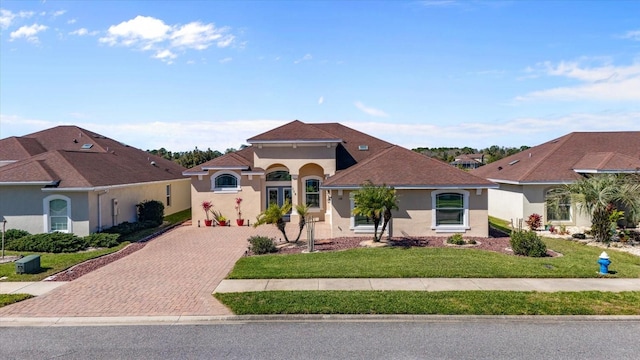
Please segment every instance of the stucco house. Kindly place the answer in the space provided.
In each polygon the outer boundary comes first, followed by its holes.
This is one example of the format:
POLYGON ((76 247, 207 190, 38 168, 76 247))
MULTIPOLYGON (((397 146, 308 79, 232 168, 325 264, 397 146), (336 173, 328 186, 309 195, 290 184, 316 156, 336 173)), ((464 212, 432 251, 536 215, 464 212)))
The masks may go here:
MULTIPOLYGON (((313 217, 330 225, 333 237, 362 235, 374 231, 367 219, 353 216, 353 194, 366 180, 395 187, 398 194, 400 210, 394 212, 389 231, 390 236, 426 236, 459 232, 469 236, 488 236, 487 190, 498 186, 485 179, 472 175, 440 161, 387 142, 337 123, 304 123, 297 120, 246 140, 250 145, 242 150, 222 156, 183 172, 191 179, 191 195, 193 207, 193 226, 204 225, 205 213, 197 207, 204 201, 212 201, 215 209, 230 219, 236 218, 236 199, 241 198, 242 218, 252 221, 272 202, 281 205, 288 199, 292 204, 307 204, 313 217)), ((290 221, 297 222, 297 215, 294 209, 290 215, 290 221)))
POLYGON ((9 228, 26 230, 31 233, 68 232, 83 236, 126 221, 136 222, 136 204, 146 200, 161 200, 165 206, 165 215, 188 209, 190 205, 190 182, 182 176, 183 167, 173 162, 150 154, 101 135, 76 126, 59 126, 24 136, 0 139, 0 220, 5 219, 9 228))
POLYGON ((574 182, 582 177, 602 173, 632 173, 640 171, 640 132, 574 132, 473 170, 471 173, 499 184, 499 189, 489 189, 489 215, 508 220, 523 219, 534 213, 542 215, 543 223, 579 227, 587 227, 591 225, 589 216, 580 212, 576 204, 571 204, 571 199, 567 198, 561 201, 560 209, 547 205, 547 200, 550 190, 566 184, 574 182))

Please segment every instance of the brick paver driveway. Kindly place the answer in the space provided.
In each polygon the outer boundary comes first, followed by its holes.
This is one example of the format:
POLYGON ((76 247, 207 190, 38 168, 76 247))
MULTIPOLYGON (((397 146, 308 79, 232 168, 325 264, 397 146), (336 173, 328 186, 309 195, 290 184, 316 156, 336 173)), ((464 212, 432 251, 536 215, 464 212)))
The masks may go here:
MULTIPOLYGON (((207 316, 232 314, 229 310, 216 300, 211 294, 215 288, 228 273, 247 248, 247 238, 252 235, 260 234, 279 238, 274 226, 266 225, 255 229, 248 227, 201 228, 189 226, 182 226, 170 231, 151 241, 141 250, 96 270, 44 295, 8 306, 0 309, 0 317, 38 317, 71 316, 93 317, 98 316, 125 316, 198 315, 207 316)), ((291 223, 288 228, 293 231, 296 226, 291 223)))

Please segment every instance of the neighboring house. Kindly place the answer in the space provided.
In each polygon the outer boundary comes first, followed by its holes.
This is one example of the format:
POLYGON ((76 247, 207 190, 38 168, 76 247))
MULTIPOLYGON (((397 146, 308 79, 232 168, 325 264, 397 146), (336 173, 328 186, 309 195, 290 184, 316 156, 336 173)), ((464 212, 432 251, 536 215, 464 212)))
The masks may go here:
MULTIPOLYGON (((442 162, 381 140, 337 123, 321 123, 307 124, 297 120, 272 130, 248 139, 249 147, 217 158, 187 170, 183 174, 190 177, 192 186, 193 225, 198 226, 205 218, 205 212, 196 210, 203 201, 212 201, 215 209, 231 219, 235 218, 235 198, 242 198, 242 218, 253 221, 271 203, 283 204, 287 199, 294 205, 304 203, 310 207, 310 214, 315 218, 331 225, 333 237, 360 235, 373 232, 373 227, 367 219, 352 216, 353 194, 367 179, 378 185, 385 184, 397 188, 400 210, 394 211, 389 233, 393 236, 424 236, 457 232, 472 236, 488 236, 487 190, 497 185, 442 162)), ((294 209, 289 217, 292 222, 297 222, 297 214, 294 209)))
POLYGON ((60 126, 20 137, 11 137, 0 140, 0 220, 5 219, 9 228, 26 230, 31 233, 68 232, 83 236, 126 221, 133 222, 137 220, 136 205, 145 200, 159 200, 165 205, 165 215, 188 209, 190 205, 190 183, 181 175, 185 168, 171 161, 161 158, 76 126, 60 126))
POLYGON ((489 215, 507 220, 525 219, 534 212, 543 216, 543 223, 569 226, 586 227, 590 226, 590 216, 581 213, 575 204, 568 198, 562 200, 559 208, 547 205, 547 199, 550 190, 592 174, 605 173, 631 173, 640 171, 640 132, 575 132, 569 134, 473 170, 471 173, 499 184, 499 189, 489 189, 489 215))
POLYGON ((485 154, 461 154, 454 159, 451 163, 449 164, 465 170, 474 169, 484 165, 485 154))

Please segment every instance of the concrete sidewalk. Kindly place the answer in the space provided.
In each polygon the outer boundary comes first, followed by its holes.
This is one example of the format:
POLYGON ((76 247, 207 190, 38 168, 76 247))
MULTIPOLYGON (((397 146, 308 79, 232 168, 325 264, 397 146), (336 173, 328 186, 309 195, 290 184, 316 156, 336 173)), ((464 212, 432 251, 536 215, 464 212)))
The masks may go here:
POLYGON ((320 279, 270 279, 222 280, 213 293, 248 292, 252 291, 299 290, 399 290, 422 291, 484 291, 488 290, 552 292, 563 291, 606 291, 611 292, 634 291, 640 291, 640 279, 606 278, 594 278, 574 279, 560 278, 556 279, 514 278, 505 279, 485 278, 369 278, 341 279, 324 278, 320 279))
POLYGON ((0 294, 28 294, 36 296, 42 295, 47 293, 54 289, 64 285, 69 282, 40 281, 38 282, 0 282, 0 294))

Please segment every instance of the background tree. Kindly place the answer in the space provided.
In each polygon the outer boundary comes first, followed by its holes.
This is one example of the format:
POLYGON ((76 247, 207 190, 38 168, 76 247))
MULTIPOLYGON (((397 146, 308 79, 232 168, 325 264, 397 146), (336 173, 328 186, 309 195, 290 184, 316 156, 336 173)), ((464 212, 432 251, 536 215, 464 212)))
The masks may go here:
POLYGON ((398 209, 396 190, 392 187, 388 187, 384 184, 380 186, 375 185, 367 180, 362 186, 354 195, 354 200, 355 206, 353 210, 353 214, 370 218, 374 225, 374 242, 379 242, 392 216, 391 210, 398 209), (380 234, 378 236, 378 229, 381 221, 383 224, 380 234))
POLYGON ((274 224, 283 235, 285 242, 289 243, 290 242, 285 231, 286 223, 283 218, 288 214, 291 209, 291 205, 288 200, 281 206, 279 206, 275 203, 271 203, 264 211, 259 214, 256 221, 253 226, 254 228, 260 225, 267 224, 274 224))
POLYGON ((596 241, 607 242, 611 239, 611 226, 615 225, 614 212, 618 211, 617 207, 622 207, 627 212, 626 217, 635 224, 640 214, 640 179, 637 174, 598 174, 593 176, 583 178, 576 182, 554 190, 550 199, 551 205, 556 205, 561 197, 568 195, 577 206, 579 211, 590 216, 592 224, 592 232, 596 241))

